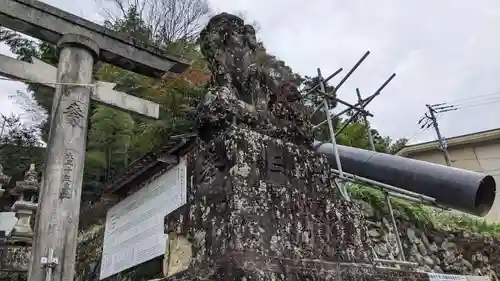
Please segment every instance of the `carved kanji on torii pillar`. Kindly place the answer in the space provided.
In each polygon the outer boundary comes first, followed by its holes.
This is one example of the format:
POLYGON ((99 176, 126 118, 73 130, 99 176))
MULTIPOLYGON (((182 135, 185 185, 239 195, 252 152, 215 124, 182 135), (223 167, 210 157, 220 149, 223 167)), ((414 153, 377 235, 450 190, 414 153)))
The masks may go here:
MULTIPOLYGON (((55 76, 56 88, 52 107, 49 138, 36 219, 36 228, 29 275, 29 281, 45 281, 45 276, 50 276, 52 281, 73 280, 82 180, 84 165, 89 109, 91 99, 122 109, 139 113, 149 117, 158 118, 158 105, 126 94, 114 91, 107 85, 99 81, 92 81, 93 66, 99 60, 141 74, 154 77, 162 77, 166 72, 181 73, 190 66, 186 61, 170 56, 155 48, 121 36, 103 27, 36 0, 4 0, 0 6, 0 25, 56 45, 59 56, 58 70, 55 76)), ((19 78, 32 77, 42 79, 55 75, 53 69, 36 63, 32 64, 14 63, 10 66, 1 66, 0 72, 12 77, 19 78)))

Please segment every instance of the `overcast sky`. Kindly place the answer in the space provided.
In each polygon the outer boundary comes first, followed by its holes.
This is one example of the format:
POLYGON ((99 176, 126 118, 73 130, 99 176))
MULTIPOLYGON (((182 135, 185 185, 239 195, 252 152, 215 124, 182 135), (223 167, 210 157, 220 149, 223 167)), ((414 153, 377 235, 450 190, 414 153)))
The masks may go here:
MULTIPOLYGON (((259 22, 259 35, 269 52, 283 60, 295 71, 305 75, 315 75, 318 66, 326 76, 340 67, 344 68, 344 74, 368 49, 372 53, 339 92, 339 97, 352 103, 356 101, 355 88, 359 87, 364 96, 373 93, 393 71, 398 75, 367 108, 375 115, 371 124, 383 134, 392 138, 407 137, 414 143, 435 139, 432 129, 419 133, 417 122, 426 110, 425 104, 448 102, 464 108, 455 111, 439 114, 439 120, 444 136, 448 137, 500 127, 500 2, 492 0, 443 0, 439 1, 423 0, 405 1, 395 0, 361 1, 313 0, 306 4, 301 0, 209 0, 215 12, 244 12, 248 20, 259 22)), ((91 0, 77 5, 68 0, 43 0, 49 4, 102 24, 100 6, 91 0)), ((26 88, 22 84, 11 82, 0 82, 4 93, 0 100, 0 110, 3 114, 19 111, 19 107, 6 97, 26 88)), ((7 55, 8 49, 2 45, 0 51, 7 55)))

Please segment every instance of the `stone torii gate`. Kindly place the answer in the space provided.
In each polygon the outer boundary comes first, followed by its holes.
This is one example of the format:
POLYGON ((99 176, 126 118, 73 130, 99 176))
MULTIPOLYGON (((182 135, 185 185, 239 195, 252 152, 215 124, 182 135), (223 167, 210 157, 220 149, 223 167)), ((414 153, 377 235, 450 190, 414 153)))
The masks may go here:
MULTIPOLYGON (((141 74, 154 77, 160 76, 167 72, 181 73, 190 66, 187 62, 167 55, 156 49, 140 44, 93 23, 36 0, 2 0, 0 6, 0 25, 53 44, 58 44, 59 58, 49 137, 37 214, 34 240, 28 281, 68 281, 74 279, 74 272, 82 180, 85 156, 89 106, 92 95, 92 72, 94 64, 98 60, 141 74)), ((101 98, 106 91, 97 89, 93 99, 121 108, 134 111, 144 114, 148 110, 135 110, 118 99, 110 103, 101 98)), ((149 107, 145 101, 135 98, 139 106, 149 107)))

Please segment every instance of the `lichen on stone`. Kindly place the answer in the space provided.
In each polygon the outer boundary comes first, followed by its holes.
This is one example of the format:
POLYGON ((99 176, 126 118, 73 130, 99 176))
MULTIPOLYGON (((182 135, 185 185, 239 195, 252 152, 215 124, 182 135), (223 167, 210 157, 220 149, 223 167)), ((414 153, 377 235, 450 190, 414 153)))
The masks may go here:
POLYGON ((212 75, 205 97, 198 107, 197 121, 199 134, 202 139, 207 140, 235 124, 252 129, 279 139, 285 139, 298 144, 311 145, 313 140, 312 126, 307 117, 306 107, 301 104, 299 91, 292 81, 292 74, 289 68, 263 67, 257 61, 255 31, 252 26, 244 24, 243 20, 233 15, 223 13, 213 17, 202 31, 199 40, 202 52, 208 62, 212 75))

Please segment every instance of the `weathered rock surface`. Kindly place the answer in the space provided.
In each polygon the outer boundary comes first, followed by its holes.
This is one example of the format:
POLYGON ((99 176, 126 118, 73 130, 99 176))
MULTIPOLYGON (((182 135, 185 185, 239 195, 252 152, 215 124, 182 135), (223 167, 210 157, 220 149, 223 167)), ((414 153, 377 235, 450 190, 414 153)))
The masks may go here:
POLYGON ((296 86, 293 82, 293 74, 289 68, 276 64, 264 65, 259 64, 256 51, 258 47, 254 27, 245 24, 241 18, 227 13, 223 13, 213 17, 200 35, 201 50, 207 61, 212 74, 212 78, 208 86, 207 92, 198 107, 197 126, 199 136, 204 140, 209 139, 233 125, 251 128, 264 134, 297 144, 311 145, 313 141, 313 134, 312 125, 309 121, 306 108, 300 101, 300 94, 296 86))
MULTIPOLYGON (((335 177, 326 159, 307 147, 299 146, 249 130, 235 127, 208 143, 200 142, 198 147, 188 154, 188 178, 193 175, 193 185, 188 184, 188 203, 166 217, 166 233, 173 237, 182 237, 189 242, 193 252, 186 260, 177 253, 170 255, 186 262, 185 269, 198 278, 215 278, 213 270, 225 263, 230 263, 243 256, 249 258, 241 260, 242 264, 263 263, 271 267, 280 265, 275 260, 320 260, 324 262, 357 262, 370 263, 366 248, 369 248, 359 209, 351 203, 343 200, 331 186, 331 182, 335 177)), ((281 270, 274 270, 279 274, 286 274, 281 270)), ((182 268, 177 267, 171 274, 182 268)))
MULTIPOLYGON (((496 275, 500 273, 500 237, 493 237, 488 234, 473 233, 465 231, 445 231, 429 227, 428 222, 412 220, 406 213, 400 210, 395 210, 395 216, 398 227, 398 231, 401 238, 406 260, 419 263, 419 270, 429 272, 468 275, 476 275, 491 276, 493 280, 498 280, 496 275)), ((388 259, 395 259, 398 255, 398 248, 395 241, 395 235, 392 224, 390 224, 390 216, 386 209, 380 209, 364 201, 358 200, 368 225, 368 230, 374 251, 379 258, 388 259)))

